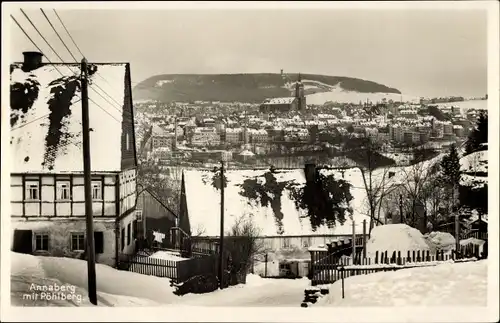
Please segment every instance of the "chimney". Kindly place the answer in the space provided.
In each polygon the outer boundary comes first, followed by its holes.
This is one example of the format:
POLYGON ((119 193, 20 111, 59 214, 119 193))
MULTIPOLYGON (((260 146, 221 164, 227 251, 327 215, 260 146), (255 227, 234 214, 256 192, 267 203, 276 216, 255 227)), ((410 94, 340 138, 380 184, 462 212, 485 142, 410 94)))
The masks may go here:
POLYGON ((306 163, 305 166, 305 172, 306 182, 309 183, 314 181, 316 176, 316 165, 313 163, 306 163))
POLYGON ((39 52, 31 51, 26 51, 28 52, 23 52, 24 59, 22 68, 24 72, 29 72, 38 68, 42 65, 42 60, 43 54, 39 52))

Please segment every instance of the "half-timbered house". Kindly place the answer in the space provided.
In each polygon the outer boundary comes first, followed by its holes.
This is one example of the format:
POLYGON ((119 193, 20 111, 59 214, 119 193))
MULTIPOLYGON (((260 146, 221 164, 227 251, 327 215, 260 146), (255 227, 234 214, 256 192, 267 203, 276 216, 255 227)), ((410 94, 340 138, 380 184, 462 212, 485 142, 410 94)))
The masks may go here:
MULTIPOLYGON (((49 64, 42 62, 42 54, 35 52, 24 52, 24 62, 11 64, 10 101, 11 112, 10 116, 11 180, 11 214, 13 233, 12 249, 17 252, 72 257, 84 257, 86 236, 86 223, 83 168, 80 65, 63 63, 49 64)), ((137 165, 131 87, 130 67, 129 63, 89 63, 89 105, 91 182, 96 261, 115 266, 118 253, 131 253, 134 249, 134 239, 132 225, 135 218, 136 184, 137 165)))

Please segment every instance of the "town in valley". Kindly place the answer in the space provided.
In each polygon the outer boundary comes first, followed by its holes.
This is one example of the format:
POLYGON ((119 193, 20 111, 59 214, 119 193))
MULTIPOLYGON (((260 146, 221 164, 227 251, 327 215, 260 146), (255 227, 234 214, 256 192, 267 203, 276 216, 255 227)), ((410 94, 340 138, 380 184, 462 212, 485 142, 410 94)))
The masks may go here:
MULTIPOLYGON (((487 306, 488 234, 488 105, 493 104, 487 93, 486 18, 476 12, 430 11, 424 15, 412 12, 405 23, 394 13, 363 19, 348 11, 361 27, 352 29, 353 37, 364 38, 369 45, 337 35, 328 14, 338 17, 333 25, 352 24, 339 13, 303 12, 303 25, 280 30, 280 22, 263 27, 274 15, 262 13, 252 36, 241 30, 255 12, 237 12, 223 23, 218 12, 186 11, 173 15, 166 10, 137 12, 17 8, 11 16, 10 99, 11 306, 165 306, 172 305, 254 307, 313 307, 366 306, 487 306), (378 19, 388 19, 400 28, 387 34, 400 36, 401 46, 412 50, 390 48, 385 31, 374 36, 378 19), (424 36, 425 24, 435 24, 440 38, 424 36), (143 22, 146 36, 135 31, 128 21, 143 22), (179 39, 170 29, 188 22, 191 29, 181 29, 179 39), (221 35, 211 44, 201 38, 203 33, 221 35), (334 35, 331 40, 315 29, 320 25, 334 35), (317 39, 316 48, 303 49, 312 39, 317 39), (129 41, 145 48, 129 50, 129 41), (115 42, 116 49, 105 49, 103 44, 115 42), (461 27, 463 19, 471 22, 466 29, 461 27)), ((283 16, 296 21, 297 13, 283 11, 283 16)))

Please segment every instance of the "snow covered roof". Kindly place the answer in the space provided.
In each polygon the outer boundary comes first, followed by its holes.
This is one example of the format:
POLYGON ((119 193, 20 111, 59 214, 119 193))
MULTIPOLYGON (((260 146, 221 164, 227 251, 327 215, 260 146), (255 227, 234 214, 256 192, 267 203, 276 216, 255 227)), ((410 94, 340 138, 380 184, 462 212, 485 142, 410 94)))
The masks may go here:
POLYGON ((482 151, 478 151, 465 156, 460 159, 460 170, 464 172, 488 172, 488 150, 484 150, 482 151))
POLYGON ((294 97, 284 97, 282 98, 275 98, 269 99, 264 103, 267 104, 289 104, 293 103, 296 98, 294 97))
MULTIPOLYGON (((285 184, 281 195, 274 205, 270 202, 263 206, 262 200, 251 198, 245 195, 244 190, 245 180, 257 181, 253 184, 264 184, 267 180, 263 177, 270 170, 263 170, 234 170, 226 171, 227 185, 225 189, 225 230, 228 231, 241 216, 247 216, 253 219, 255 225, 259 228, 261 236, 278 236, 281 232, 284 236, 299 235, 311 235, 332 234, 347 235, 352 233, 352 221, 346 214, 346 220, 343 225, 337 223, 335 227, 329 228, 325 225, 318 227, 314 232, 307 214, 307 210, 301 208, 297 209, 291 188, 285 184)), ((220 191, 213 186, 214 173, 210 171, 198 170, 186 170, 184 174, 187 208, 191 229, 201 228, 206 236, 218 236, 220 232, 220 191)), ((352 168, 345 170, 344 179, 352 184, 350 191, 353 198, 349 205, 352 209, 357 232, 362 234, 362 221, 367 218, 367 201, 361 173, 359 169, 352 168)), ((277 170, 272 174, 278 183, 291 184, 297 187, 303 187, 305 183, 305 176, 303 168, 292 170, 277 170)), ((342 173, 337 170, 321 170, 320 172, 326 175, 332 175, 336 179, 342 179, 342 173)), ((264 193, 271 199, 278 193, 264 193)), ((253 188, 249 189, 253 192, 257 191, 253 188)))
MULTIPOLYGON (((12 173, 33 173, 79 172, 83 171, 82 144, 82 119, 80 98, 81 94, 79 77, 80 73, 80 64, 56 64, 57 69, 52 65, 44 65, 30 72, 24 72, 21 68, 21 64, 12 64, 11 69, 11 125, 12 173)), ((92 171, 121 171, 123 106, 130 98, 125 95, 125 85, 128 80, 126 73, 128 64, 90 64, 89 109, 91 165, 92 171)))
POLYGON ((248 150, 244 150, 238 155, 243 156, 253 156, 256 155, 252 152, 248 150))

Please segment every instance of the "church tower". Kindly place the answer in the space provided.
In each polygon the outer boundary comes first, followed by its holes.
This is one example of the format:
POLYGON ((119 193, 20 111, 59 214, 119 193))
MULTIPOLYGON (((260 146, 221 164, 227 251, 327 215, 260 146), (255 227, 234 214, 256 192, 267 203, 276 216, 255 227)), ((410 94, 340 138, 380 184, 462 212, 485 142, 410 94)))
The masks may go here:
POLYGON ((301 75, 299 72, 298 77, 295 87, 295 97, 297 98, 298 104, 298 110, 301 111, 305 111, 306 107, 306 100, 304 92, 304 87, 301 81, 301 75))

